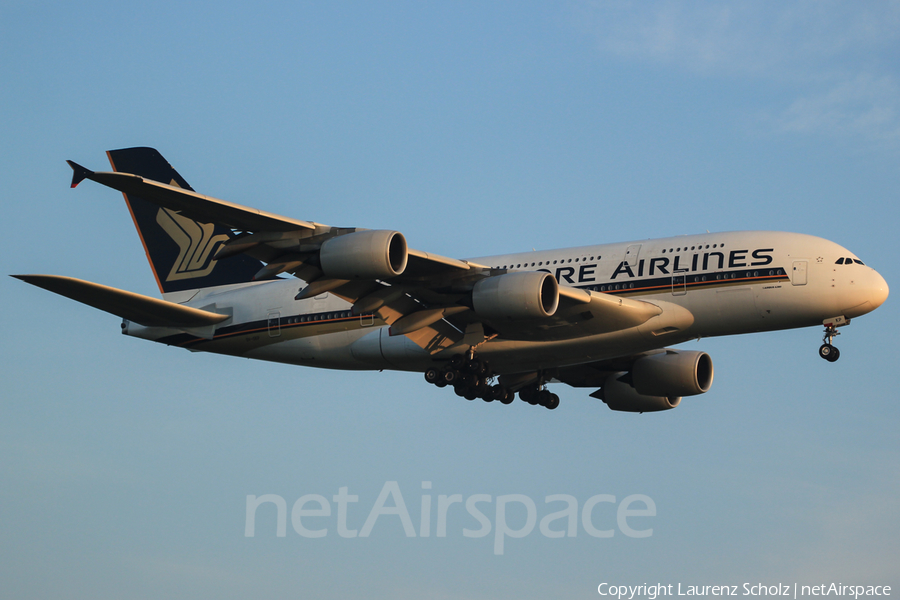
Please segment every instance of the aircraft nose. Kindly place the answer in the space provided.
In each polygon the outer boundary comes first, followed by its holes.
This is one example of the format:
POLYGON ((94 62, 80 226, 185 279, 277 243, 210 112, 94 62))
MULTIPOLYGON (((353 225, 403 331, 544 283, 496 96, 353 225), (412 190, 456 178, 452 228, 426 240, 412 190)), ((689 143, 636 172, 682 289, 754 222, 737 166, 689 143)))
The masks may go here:
POLYGON ((855 318, 871 312, 883 304, 887 298, 889 293, 888 285, 882 276, 873 269, 862 267, 868 269, 865 274, 861 273, 857 275, 850 281, 850 285, 846 287, 846 295, 842 298, 845 308, 842 309, 842 314, 848 318, 855 318))
POLYGON ((873 305, 873 309, 877 308, 883 304, 889 295, 889 287, 885 280, 880 274, 873 270, 872 273, 873 276, 870 285, 870 293, 869 302, 873 305))

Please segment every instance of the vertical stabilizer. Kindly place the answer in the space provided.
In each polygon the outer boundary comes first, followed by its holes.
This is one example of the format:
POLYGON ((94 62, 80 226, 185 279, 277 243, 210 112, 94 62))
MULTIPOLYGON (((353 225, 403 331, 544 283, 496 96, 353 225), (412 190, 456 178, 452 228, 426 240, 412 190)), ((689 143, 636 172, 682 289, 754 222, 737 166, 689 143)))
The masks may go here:
MULTIPOLYGON (((219 224, 198 222, 130 194, 124 195, 161 292, 168 293, 222 285, 250 282, 264 264, 243 254, 219 260, 213 258, 220 245, 235 235, 229 228, 219 224)), ((133 174, 141 177, 194 191, 156 149, 142 147, 108 151, 108 156, 114 171, 133 174)))

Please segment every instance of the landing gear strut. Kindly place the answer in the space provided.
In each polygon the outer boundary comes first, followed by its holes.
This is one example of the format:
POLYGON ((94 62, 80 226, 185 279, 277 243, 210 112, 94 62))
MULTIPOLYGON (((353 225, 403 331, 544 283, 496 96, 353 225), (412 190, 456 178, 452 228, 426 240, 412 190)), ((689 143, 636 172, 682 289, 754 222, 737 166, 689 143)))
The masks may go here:
POLYGON ((840 352, 838 348, 833 345, 833 338, 840 334, 838 327, 849 323, 849 321, 843 317, 838 318, 825 321, 825 330, 822 344, 819 349, 819 356, 830 362, 834 362, 838 360, 840 356, 840 352))

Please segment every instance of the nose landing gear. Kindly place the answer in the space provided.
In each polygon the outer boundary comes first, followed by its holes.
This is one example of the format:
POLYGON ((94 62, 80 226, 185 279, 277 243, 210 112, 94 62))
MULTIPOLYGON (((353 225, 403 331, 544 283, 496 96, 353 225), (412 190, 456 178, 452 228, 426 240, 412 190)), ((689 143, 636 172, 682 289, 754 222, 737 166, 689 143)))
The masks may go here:
POLYGON ((840 334, 838 327, 849 324, 850 320, 842 316, 831 319, 824 320, 825 330, 822 344, 819 349, 819 353, 820 357, 830 362, 834 362, 838 360, 840 356, 840 352, 838 348, 833 345, 833 339, 840 334))

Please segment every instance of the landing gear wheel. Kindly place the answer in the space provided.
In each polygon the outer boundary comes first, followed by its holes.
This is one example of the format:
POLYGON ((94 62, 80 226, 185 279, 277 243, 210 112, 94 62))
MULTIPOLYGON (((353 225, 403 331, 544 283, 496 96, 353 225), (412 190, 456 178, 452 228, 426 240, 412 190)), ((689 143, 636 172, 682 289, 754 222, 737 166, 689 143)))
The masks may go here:
POLYGON ((830 362, 834 362, 838 360, 840 356, 840 352, 838 348, 826 343, 821 346, 819 350, 819 355, 830 362))
POLYGON ((554 410, 559 406, 560 402, 559 397, 555 394, 551 393, 548 402, 544 405, 550 410, 554 410))
POLYGON ((465 367, 468 372, 473 373, 477 375, 484 375, 486 372, 485 364, 478 358, 467 361, 465 367))
POLYGON ((505 405, 511 404, 515 399, 515 393, 506 389, 504 397, 500 398, 500 402, 505 405))
POLYGON ((464 383, 470 387, 477 387, 479 384, 479 379, 477 375, 473 373, 469 372, 470 373, 462 373, 460 377, 460 381, 464 383))
POLYGON ((521 400, 529 404, 533 405, 537 404, 537 397, 539 392, 536 388, 530 387, 525 387, 519 391, 519 396, 521 400))
POLYGON ((427 382, 432 384, 436 384, 441 378, 441 372, 437 369, 432 367, 432 368, 427 369, 424 375, 427 382))

